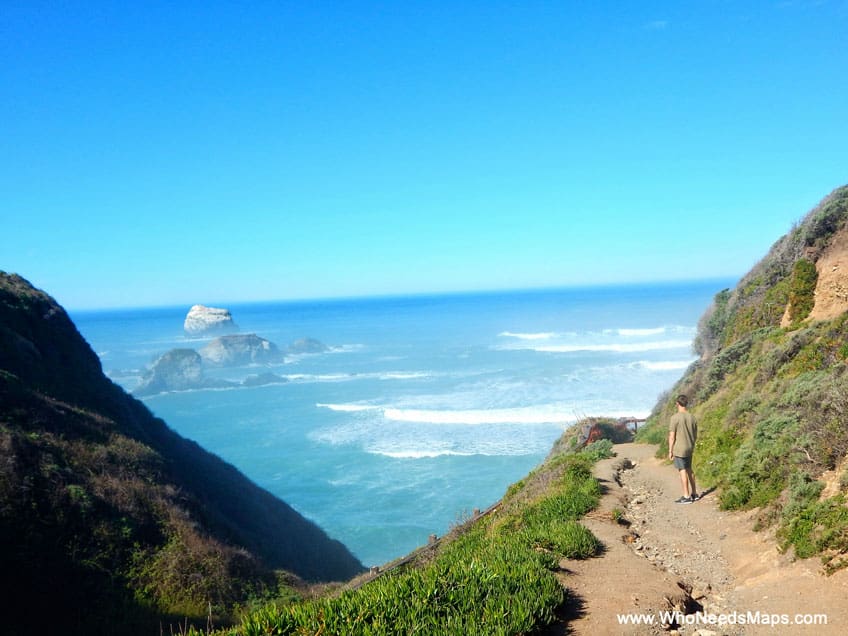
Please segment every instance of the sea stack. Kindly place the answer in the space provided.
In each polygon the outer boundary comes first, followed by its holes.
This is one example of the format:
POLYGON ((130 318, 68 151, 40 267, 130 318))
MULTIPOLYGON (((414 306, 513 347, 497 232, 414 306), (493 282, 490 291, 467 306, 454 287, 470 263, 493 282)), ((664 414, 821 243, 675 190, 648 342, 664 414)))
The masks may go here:
POLYGON ((284 357, 275 344, 254 334, 236 334, 217 337, 199 350, 199 355, 205 363, 215 366, 237 366, 255 364, 284 363, 284 357))
POLYGON ((199 304, 191 307, 184 321, 184 329, 187 334, 192 336, 203 335, 209 333, 218 333, 237 330, 229 309, 209 307, 199 304))
POLYGON ((202 365, 202 359, 199 353, 192 349, 173 349, 160 356, 143 378, 141 383, 133 392, 137 397, 154 395, 163 392, 210 388, 221 388, 235 386, 231 382, 205 377, 202 365))

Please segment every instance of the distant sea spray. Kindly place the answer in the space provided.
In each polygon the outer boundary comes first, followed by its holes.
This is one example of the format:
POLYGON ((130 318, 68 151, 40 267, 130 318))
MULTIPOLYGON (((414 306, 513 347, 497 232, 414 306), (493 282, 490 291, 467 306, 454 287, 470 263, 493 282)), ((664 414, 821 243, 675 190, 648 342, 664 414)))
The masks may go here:
MULTIPOLYGON (((522 478, 546 456, 557 437, 578 418, 591 415, 646 416, 660 393, 668 389, 695 357, 691 347, 697 321, 721 283, 652 286, 238 305, 228 306, 241 330, 282 344, 309 336, 329 345, 325 353, 290 356, 267 369, 287 381, 278 385, 162 394, 145 399, 149 407, 176 429, 232 463, 346 544, 366 564, 382 564, 426 542, 428 534, 442 534, 465 512, 493 504, 512 482, 522 478)), ((185 337, 181 329, 186 307, 117 312, 91 312, 73 316, 83 334, 94 346, 115 381, 129 385, 156 356, 173 347, 201 348, 208 340, 185 337)), ((238 383, 263 369, 251 366, 213 370, 220 378, 238 383)))

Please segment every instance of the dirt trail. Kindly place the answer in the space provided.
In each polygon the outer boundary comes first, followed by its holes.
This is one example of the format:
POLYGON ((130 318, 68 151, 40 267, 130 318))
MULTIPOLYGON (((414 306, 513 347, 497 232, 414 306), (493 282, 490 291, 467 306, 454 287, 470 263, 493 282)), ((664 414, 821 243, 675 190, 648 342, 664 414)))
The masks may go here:
POLYGON ((599 509, 584 519, 587 526, 605 544, 604 556, 584 561, 563 560, 562 583, 578 596, 569 605, 567 627, 550 632, 584 635, 670 634, 731 635, 785 634, 811 635, 848 634, 848 572, 843 571, 829 577, 822 575, 819 560, 794 561, 779 553, 769 532, 754 533, 752 515, 718 510, 716 493, 708 493, 694 504, 674 504, 680 493, 679 477, 671 466, 653 457, 657 446, 634 444, 616 445, 617 457, 597 463, 596 472, 605 490, 599 509), (717 621, 759 615, 780 617, 755 624, 720 624, 696 623, 694 611, 717 621), (617 616, 627 614, 653 616, 656 625, 622 625, 617 616), (674 609, 688 613, 688 618, 671 626, 660 625, 661 613, 674 609), (827 624, 806 625, 794 623, 798 614, 826 616, 827 624), (616 510, 630 526, 614 521, 616 510))

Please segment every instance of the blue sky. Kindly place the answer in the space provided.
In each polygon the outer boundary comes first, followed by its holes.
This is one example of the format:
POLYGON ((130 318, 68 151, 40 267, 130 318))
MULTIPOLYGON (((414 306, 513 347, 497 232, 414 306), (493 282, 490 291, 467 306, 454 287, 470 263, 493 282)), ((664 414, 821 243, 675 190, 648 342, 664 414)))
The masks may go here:
POLYGON ((848 182, 848 2, 382 2, 6 2, 0 15, 0 270, 18 272, 73 309, 592 284, 741 276, 827 192, 848 182))

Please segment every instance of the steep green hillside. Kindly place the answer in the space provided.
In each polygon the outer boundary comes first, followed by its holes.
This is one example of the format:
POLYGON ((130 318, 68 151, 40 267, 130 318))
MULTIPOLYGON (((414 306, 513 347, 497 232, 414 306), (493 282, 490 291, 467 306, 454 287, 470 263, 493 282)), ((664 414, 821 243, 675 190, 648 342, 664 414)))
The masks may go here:
POLYGON ((281 582, 299 577, 309 581, 347 580, 364 569, 347 549, 272 495, 253 484, 230 465, 178 435, 103 375, 98 359, 60 306, 20 277, 0 272, 0 578, 0 597, 6 609, 0 619, 3 633, 152 634, 169 618, 226 616, 236 603, 278 592, 281 582), (40 605, 47 611, 31 615, 19 609, 40 605))
POLYGON ((502 501, 492 510, 457 527, 437 545, 423 549, 401 565, 366 584, 337 594, 307 601, 272 604, 247 615, 237 628, 218 633, 222 636, 261 636, 269 634, 331 634, 338 636, 413 634, 448 636, 543 633, 542 628, 555 622, 568 594, 557 577, 561 558, 587 558, 602 551, 600 543, 577 519, 596 506, 601 495, 601 485, 591 474, 594 461, 611 455, 612 442, 600 439, 576 453, 566 440, 558 446, 540 467, 511 487, 502 501))
POLYGON ((801 557, 820 555, 828 571, 848 564, 848 510, 846 506, 848 435, 848 186, 833 191, 766 255, 733 289, 720 291, 700 322, 695 348, 701 356, 659 406, 638 439, 660 442, 665 452, 665 426, 674 409, 674 395, 685 392, 695 401, 693 411, 700 421, 700 436, 694 460, 695 471, 704 486, 718 486, 721 505, 729 509, 760 508, 759 526, 775 528, 781 547, 801 557))

